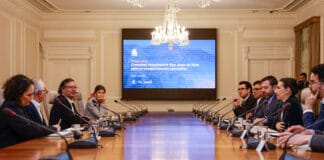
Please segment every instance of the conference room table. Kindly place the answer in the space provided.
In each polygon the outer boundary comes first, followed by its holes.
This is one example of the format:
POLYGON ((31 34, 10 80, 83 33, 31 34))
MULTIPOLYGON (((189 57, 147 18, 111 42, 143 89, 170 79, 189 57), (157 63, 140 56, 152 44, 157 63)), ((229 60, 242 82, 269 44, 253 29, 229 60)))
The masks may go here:
MULTIPOLYGON (((125 129, 117 131, 118 135, 114 137, 103 137, 98 141, 101 146, 91 149, 69 149, 74 160, 217 160, 237 160, 274 159, 279 159, 283 151, 279 148, 269 151, 257 152, 253 149, 240 149, 242 143, 240 139, 236 137, 232 137, 228 136, 227 132, 219 129, 211 124, 203 121, 189 112, 153 112, 144 116, 133 122, 124 122, 125 129)), ((57 137, 45 137, 31 140, 1 149, 0 150, 0 160, 34 160, 48 156, 57 154, 65 151, 66 147, 64 140, 57 137)), ((324 159, 324 154, 320 153, 305 151, 297 151, 289 150, 288 152, 295 156, 313 159, 324 159)), ((73 138, 68 138, 69 143, 73 141, 73 138)))

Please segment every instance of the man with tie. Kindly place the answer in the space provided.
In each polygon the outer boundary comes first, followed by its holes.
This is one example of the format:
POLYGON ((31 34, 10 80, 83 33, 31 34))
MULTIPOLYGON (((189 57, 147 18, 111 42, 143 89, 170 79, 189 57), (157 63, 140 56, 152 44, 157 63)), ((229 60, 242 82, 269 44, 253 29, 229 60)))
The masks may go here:
MULTIPOLYGON (((27 115, 29 119, 33 120, 33 121, 46 126, 46 124, 45 120, 41 111, 41 104, 45 98, 47 93, 48 93, 48 90, 46 90, 45 85, 45 84, 42 80, 38 79, 34 79, 33 81, 34 85, 34 96, 31 102, 28 106, 24 107, 24 110, 27 115)), ((59 125, 56 124, 52 126, 54 130, 60 131, 60 129, 61 129, 59 125)))
POLYGON ((261 111, 256 113, 254 121, 254 123, 258 122, 260 126, 261 125, 265 125, 269 126, 273 123, 276 118, 275 116, 271 117, 267 117, 271 114, 275 112, 282 106, 282 102, 277 99, 275 94, 274 91, 277 87, 278 81, 274 76, 270 75, 261 79, 261 85, 264 98, 268 101, 267 102, 266 104, 262 106, 261 111))
MULTIPOLYGON (((73 99, 77 96, 77 87, 74 80, 71 78, 67 78, 62 81, 58 89, 58 93, 60 94, 54 101, 54 103, 50 113, 50 118, 49 123, 50 125, 58 123, 61 119, 62 120, 60 124, 62 129, 70 128, 73 124, 86 124, 86 123, 80 116, 75 107, 73 99)), ((95 122, 85 117, 84 118, 90 122, 95 122)))
POLYGON ((243 99, 241 103, 237 100, 235 100, 232 102, 233 106, 233 110, 236 116, 237 116, 241 115, 245 120, 246 116, 247 115, 243 115, 241 114, 243 114, 255 106, 256 100, 253 96, 252 93, 252 85, 247 81, 242 81, 240 82, 239 83, 239 89, 238 87, 239 96, 243 99))

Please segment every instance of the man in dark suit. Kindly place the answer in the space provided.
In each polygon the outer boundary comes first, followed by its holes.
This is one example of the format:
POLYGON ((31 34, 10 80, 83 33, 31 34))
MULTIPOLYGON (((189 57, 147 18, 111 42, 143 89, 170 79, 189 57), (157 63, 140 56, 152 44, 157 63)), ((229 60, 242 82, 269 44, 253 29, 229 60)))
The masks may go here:
MULTIPOLYGON (((86 123, 80 116, 75 107, 73 100, 77 95, 77 88, 75 82, 72 78, 67 78, 62 81, 59 87, 58 92, 60 94, 54 101, 54 103, 50 113, 50 117, 49 124, 52 125, 57 123, 61 120, 62 120, 60 124, 62 129, 70 128, 73 124, 84 124, 86 123)), ((88 122, 94 122, 93 120, 87 119, 85 119, 90 121, 88 122)))
POLYGON ((256 115, 260 114, 261 111, 262 113, 262 108, 267 102, 268 101, 264 98, 261 85, 261 81, 259 80, 258 80, 253 83, 253 92, 252 92, 255 99, 256 99, 256 103, 255 108, 251 115, 252 117, 252 122, 256 117, 257 119, 256 115))
POLYGON ((302 72, 299 76, 298 84, 298 88, 301 92, 301 90, 308 87, 309 86, 309 82, 307 80, 307 74, 304 72, 302 72))
POLYGON ((269 115, 275 112, 282 106, 282 102, 278 100, 275 94, 274 95, 274 90, 276 89, 278 82, 276 78, 274 76, 270 75, 261 79, 261 85, 264 98, 267 100, 265 104, 262 106, 260 106, 261 111, 257 112, 255 116, 254 123, 258 122, 260 126, 261 125, 265 125, 269 126, 273 123, 276 118, 275 116, 271 117, 269 117, 269 115))
MULTIPOLYGON (((31 101, 31 102, 28 106, 24 107, 24 110, 28 117, 30 119, 42 125, 47 125, 44 117, 41 111, 41 104, 40 104, 45 98, 48 91, 45 86, 45 84, 42 80, 38 79, 35 79, 33 80, 34 84, 34 97, 31 101)), ((52 126, 55 130, 59 131, 61 130, 60 125, 56 124, 52 126)))
POLYGON ((243 81, 239 82, 239 87, 238 89, 239 95, 242 99, 241 105, 240 102, 237 100, 235 100, 232 102, 233 106, 233 110, 236 116, 236 117, 240 115, 242 116, 240 117, 246 118, 246 114, 242 115, 242 114, 246 112, 255 106, 256 100, 253 96, 252 93, 252 85, 247 81, 243 81))

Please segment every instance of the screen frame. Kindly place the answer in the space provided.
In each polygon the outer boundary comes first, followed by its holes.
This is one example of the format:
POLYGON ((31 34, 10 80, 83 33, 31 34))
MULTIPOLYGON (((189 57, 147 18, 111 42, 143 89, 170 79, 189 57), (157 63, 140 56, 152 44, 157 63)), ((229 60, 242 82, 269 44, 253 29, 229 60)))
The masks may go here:
POLYGON ((174 88, 152 89, 142 88, 138 88, 132 89, 123 87, 124 77, 124 40, 151 40, 151 34, 155 29, 143 29, 123 28, 122 31, 122 44, 121 48, 122 60, 122 67, 121 65, 122 73, 122 81, 121 85, 122 91, 122 95, 121 99, 124 100, 216 100, 217 96, 217 36, 217 28, 207 29, 187 29, 189 33, 189 40, 208 39, 215 40, 215 88, 207 89, 188 88, 184 89, 180 88, 178 89, 174 88))

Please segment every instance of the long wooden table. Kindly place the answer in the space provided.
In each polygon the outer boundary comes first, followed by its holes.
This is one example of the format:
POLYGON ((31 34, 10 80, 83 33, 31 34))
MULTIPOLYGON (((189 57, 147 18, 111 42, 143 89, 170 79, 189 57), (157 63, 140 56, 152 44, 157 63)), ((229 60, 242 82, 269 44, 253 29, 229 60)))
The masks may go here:
MULTIPOLYGON (((167 159, 170 160, 219 160, 237 159, 241 160, 270 159, 277 159, 282 155, 282 150, 278 149, 267 152, 262 152, 259 154, 254 150, 240 149, 241 142, 239 138, 227 136, 226 131, 222 131, 212 125, 202 121, 191 113, 187 112, 174 112, 172 113, 150 113, 136 121, 131 123, 124 123, 126 130, 116 131, 120 136, 112 137, 102 137, 100 140, 101 147, 93 149, 71 149, 72 159, 79 160, 161 160, 167 159)), ((56 154, 64 151, 66 147, 64 141, 58 138, 39 138, 11 146, 0 150, 0 160, 35 160, 50 155, 56 154)), ((317 159, 323 159, 324 154, 313 152, 297 152, 289 150, 289 153, 306 158, 317 159)), ((69 141, 73 141, 72 137, 69 141)))

